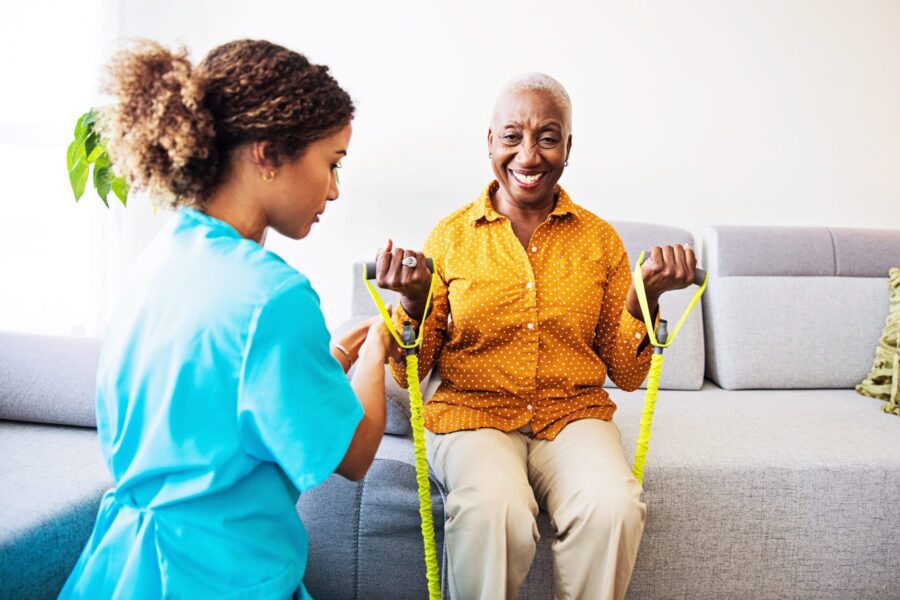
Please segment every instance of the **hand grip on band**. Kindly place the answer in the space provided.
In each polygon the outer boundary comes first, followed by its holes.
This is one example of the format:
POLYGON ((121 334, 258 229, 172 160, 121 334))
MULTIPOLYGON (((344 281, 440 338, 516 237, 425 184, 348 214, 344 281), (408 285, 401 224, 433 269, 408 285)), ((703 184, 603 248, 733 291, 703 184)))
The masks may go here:
MULTIPOLYGON (((700 268, 695 268, 693 281, 694 285, 701 286, 705 280, 707 275, 706 271, 700 268)), ((645 263, 651 260, 651 253, 648 249, 645 253, 646 259, 645 257, 644 263, 645 263)))
MULTIPOLYGON (((370 261, 365 263, 365 275, 366 279, 374 279, 376 276, 376 261, 370 261)), ((429 271, 434 272, 434 266, 432 258, 426 258, 426 265, 429 271)))

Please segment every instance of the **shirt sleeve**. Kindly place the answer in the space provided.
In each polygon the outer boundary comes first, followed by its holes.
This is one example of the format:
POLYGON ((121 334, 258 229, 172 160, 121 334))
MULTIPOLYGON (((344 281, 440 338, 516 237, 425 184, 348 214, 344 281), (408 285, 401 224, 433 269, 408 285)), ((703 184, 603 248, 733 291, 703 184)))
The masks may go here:
MULTIPOLYGON (((438 241, 441 236, 440 228, 436 228, 431 234, 423 247, 423 253, 428 257, 433 258, 437 278, 434 288, 430 311, 421 325, 424 329, 422 336, 422 344, 419 350, 419 378, 423 382, 438 360, 445 341, 449 312, 448 289, 442 276, 443 268, 444 252, 438 241)), ((393 310, 393 323, 398 333, 402 335, 404 323, 409 320, 418 332, 419 323, 409 316, 398 301, 393 310)), ((390 362, 391 373, 398 385, 404 388, 408 387, 406 372, 405 359, 399 361, 392 355, 390 362)))
POLYGON ((254 312, 245 348, 238 397, 238 414, 241 439, 247 452, 258 459, 277 463, 301 492, 320 484, 335 470, 344 457, 363 414, 363 410, 341 367, 329 351, 330 337, 320 309, 318 297, 305 278, 297 275, 284 283, 254 312))
MULTIPOLYGON (((625 303, 626 298, 631 285, 631 273, 628 255, 619 241, 621 256, 617 264, 612 265, 610 269, 600 317, 596 331, 594 348, 607 368, 610 377, 621 390, 630 391, 637 389, 645 379, 649 370, 652 353, 652 346, 646 343, 642 348, 641 343, 647 335, 647 328, 643 321, 632 316, 625 303)), ((655 321, 659 321, 659 310, 655 321)))

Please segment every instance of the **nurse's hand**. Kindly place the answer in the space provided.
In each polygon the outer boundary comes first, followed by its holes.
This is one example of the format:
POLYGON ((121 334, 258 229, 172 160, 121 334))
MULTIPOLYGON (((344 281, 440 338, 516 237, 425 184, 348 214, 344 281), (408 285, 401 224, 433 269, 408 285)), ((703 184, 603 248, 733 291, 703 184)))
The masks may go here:
POLYGON ((348 330, 342 333, 340 337, 332 340, 331 351, 332 355, 340 362, 346 373, 359 356, 360 350, 367 337, 369 331, 373 324, 383 320, 379 315, 360 322, 354 325, 348 330))
MULTIPOLYGON (((372 360, 378 360, 382 363, 386 362, 391 353, 396 351, 398 347, 393 337, 388 330, 382 318, 379 316, 369 327, 365 340, 360 350, 360 355, 372 356, 372 360)), ((387 308, 389 312, 391 308, 389 305, 387 308)))

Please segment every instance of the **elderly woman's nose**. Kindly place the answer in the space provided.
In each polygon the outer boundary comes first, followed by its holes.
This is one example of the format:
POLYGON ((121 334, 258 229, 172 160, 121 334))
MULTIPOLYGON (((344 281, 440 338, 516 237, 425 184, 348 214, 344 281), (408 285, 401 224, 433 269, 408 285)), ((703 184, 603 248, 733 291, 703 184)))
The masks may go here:
POLYGON ((519 149, 517 155, 517 159, 520 164, 535 164, 540 162, 537 144, 528 143, 524 143, 519 146, 519 149))

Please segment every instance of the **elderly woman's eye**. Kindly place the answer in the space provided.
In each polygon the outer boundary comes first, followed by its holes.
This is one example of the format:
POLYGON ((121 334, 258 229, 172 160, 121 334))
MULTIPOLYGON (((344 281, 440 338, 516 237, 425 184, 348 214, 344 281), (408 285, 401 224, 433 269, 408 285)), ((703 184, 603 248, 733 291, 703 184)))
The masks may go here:
POLYGON ((544 137, 539 140, 539 141, 541 145, 546 146, 551 146, 555 145, 560 141, 555 138, 549 137, 544 137))
POLYGON ((504 134, 501 139, 506 142, 510 142, 512 143, 517 142, 519 138, 518 135, 512 134, 504 134))

